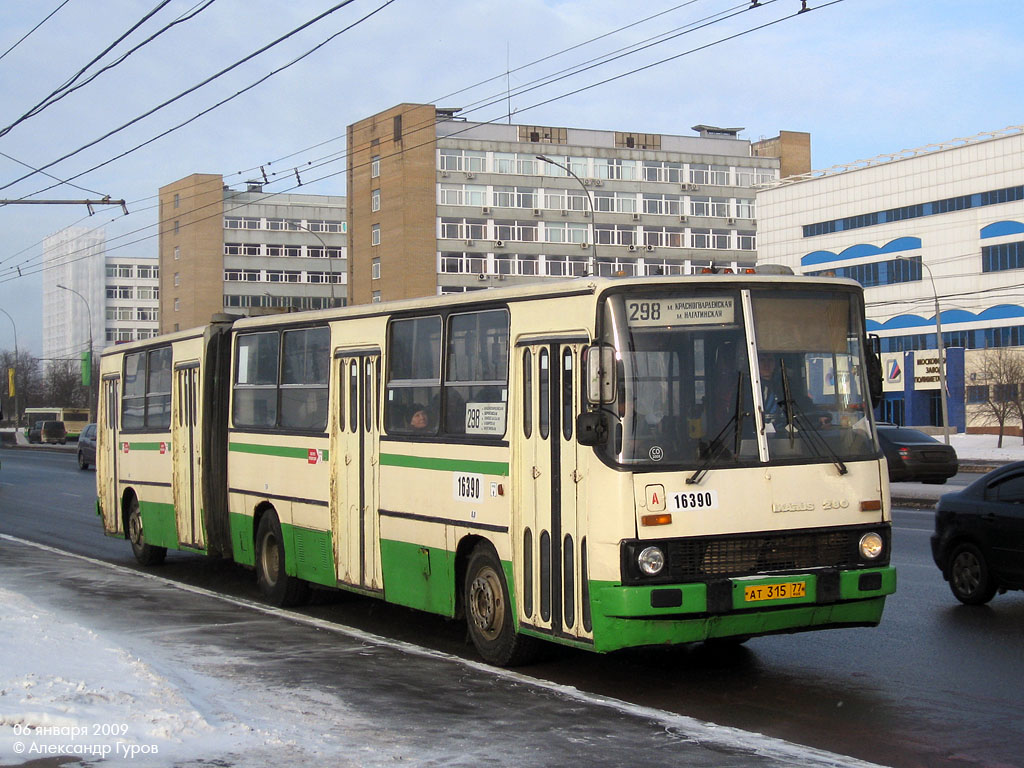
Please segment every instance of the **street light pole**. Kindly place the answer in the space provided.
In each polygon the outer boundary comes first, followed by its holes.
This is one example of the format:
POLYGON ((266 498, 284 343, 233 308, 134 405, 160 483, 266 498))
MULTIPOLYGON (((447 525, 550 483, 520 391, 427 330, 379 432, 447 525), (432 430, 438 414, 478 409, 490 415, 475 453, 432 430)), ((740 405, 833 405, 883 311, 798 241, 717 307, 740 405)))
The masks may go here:
POLYGON ((75 290, 60 284, 56 284, 57 288, 68 291, 76 295, 85 303, 89 320, 89 357, 90 375, 89 398, 90 421, 96 421, 95 394, 97 391, 97 382, 93 381, 93 357, 94 353, 93 336, 93 325, 92 320, 91 307, 88 301, 82 294, 75 290))
POLYGON ((933 273, 929 266, 922 261, 917 261, 908 257, 898 256, 896 258, 922 267, 927 270, 933 291, 937 340, 937 352, 939 360, 940 398, 942 424, 945 444, 950 445, 948 418, 948 406, 946 384, 946 359, 942 334, 940 304, 933 273))
POLYGON ((597 274, 598 267, 595 218, 594 205, 590 190, 577 175, 570 168, 543 155, 536 155, 536 159, 562 169, 576 180, 584 191, 590 209, 591 219, 590 230, 591 228, 591 241, 593 257, 593 270, 592 274, 597 274))
POLYGON ((7 311, 0 308, 0 311, 11 321, 14 332, 14 355, 15 353, 14 368, 15 373, 14 376, 14 396, 13 394, 15 412, 14 416, 15 425, 16 429, 20 425, 19 412, 19 393, 20 389, 17 384, 17 370, 19 358, 16 325, 12 317, 7 311))
POLYGON ((333 263, 329 254, 329 249, 327 245, 317 232, 314 231, 307 226, 291 220, 288 225, 296 227, 313 235, 320 242, 324 249, 324 256, 328 259, 329 267, 329 278, 331 306, 333 308, 335 304, 335 288, 333 263))

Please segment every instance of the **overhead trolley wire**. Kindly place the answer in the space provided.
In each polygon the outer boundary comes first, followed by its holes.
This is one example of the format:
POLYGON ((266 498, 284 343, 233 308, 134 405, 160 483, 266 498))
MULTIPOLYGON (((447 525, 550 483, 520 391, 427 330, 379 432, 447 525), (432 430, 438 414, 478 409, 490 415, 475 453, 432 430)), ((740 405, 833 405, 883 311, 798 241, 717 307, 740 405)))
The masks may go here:
MULTIPOLYGON (((722 38, 709 43, 652 63, 641 66, 606 79, 545 100, 521 109, 516 110, 517 113, 528 111, 558 100, 625 77, 631 74, 649 69, 664 63, 675 60, 687 55, 704 50, 719 44, 774 25, 787 20, 794 18, 805 11, 801 10, 794 13, 722 38)), ((470 130, 479 125, 492 123, 505 118, 509 115, 500 115, 490 120, 477 122, 449 135, 455 135, 470 130)), ((345 173, 344 169, 304 182, 308 185, 345 173)), ((129 246, 152 238, 160 234, 158 233, 124 243, 115 247, 115 249, 129 246)), ((394 155, 400 155, 405 151, 430 144, 435 139, 431 136, 431 139, 420 144, 398 151, 394 155)), ((286 193, 301 186, 297 184, 280 191, 268 194, 267 198, 286 193)), ((148 225, 132 232, 118 237, 118 239, 149 229, 153 225, 148 225)), ((845 0, 832 0, 817 8, 822 8, 837 4, 845 0)), ((756 6, 750 6, 748 10, 758 7, 763 7, 777 0, 767 0, 756 6)), ((4 279, 0 279, 0 283, 7 282, 18 277, 8 277, 4 279)), ((26 274, 35 274, 42 270, 41 266, 26 274)), ((437 122, 431 121, 423 127, 432 127, 437 122)), ((63 263, 70 263, 79 259, 71 259, 63 263)), ((197 223, 207 219, 199 219, 197 223)), ((351 149, 345 155, 351 154, 351 149)))
POLYGON ((0 55, 0 61, 12 51, 38 29, 47 21, 65 6, 71 0, 64 0, 58 6, 39 22, 30 30, 0 55))
POLYGON ((251 60, 355 1, 356 0, 343 0, 312 19, 302 24, 260 48, 176 95, 164 101, 131 120, 74 150, 44 165, 37 171, 27 174, 0 186, 0 190, 8 188, 35 175, 96 145, 196 91, 251 60))

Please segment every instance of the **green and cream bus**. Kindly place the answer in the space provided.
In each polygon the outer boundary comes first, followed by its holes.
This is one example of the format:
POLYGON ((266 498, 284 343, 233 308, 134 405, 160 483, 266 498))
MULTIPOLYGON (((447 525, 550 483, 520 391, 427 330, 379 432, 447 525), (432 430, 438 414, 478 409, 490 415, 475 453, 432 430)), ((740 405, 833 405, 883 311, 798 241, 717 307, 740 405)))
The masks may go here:
POLYGON ((580 280, 329 310, 238 319, 109 349, 102 355, 97 464, 98 508, 107 534, 128 538, 140 563, 158 564, 169 548, 204 553, 254 567, 261 592, 279 606, 299 603, 312 585, 340 588, 452 617, 464 615, 478 652, 493 664, 523 663, 543 639, 597 651, 877 624, 897 579, 890 563, 890 512, 886 467, 875 437, 870 396, 872 357, 865 344, 862 290, 854 281, 749 274, 580 280))

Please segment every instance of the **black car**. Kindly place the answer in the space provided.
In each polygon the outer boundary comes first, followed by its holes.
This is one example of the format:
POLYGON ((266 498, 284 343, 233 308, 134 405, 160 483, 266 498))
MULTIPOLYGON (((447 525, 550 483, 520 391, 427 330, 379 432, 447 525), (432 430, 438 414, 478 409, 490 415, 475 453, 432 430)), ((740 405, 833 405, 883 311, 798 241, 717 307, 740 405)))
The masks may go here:
POLYGON ((933 557, 956 598, 965 604, 976 605, 987 603, 999 591, 1024 588, 1024 462, 1016 462, 999 468, 981 477, 961 491, 943 495, 936 506, 936 529, 931 539, 933 557))
POLYGON ((958 472, 958 461, 955 449, 938 441, 920 430, 904 427, 885 425, 878 425, 877 429, 879 440, 887 461, 890 481, 921 481, 925 483, 942 484, 958 472))
POLYGON ((92 463, 94 466, 96 459, 96 445, 97 425, 94 423, 90 423, 81 431, 78 441, 78 464, 81 470, 86 470, 92 463))

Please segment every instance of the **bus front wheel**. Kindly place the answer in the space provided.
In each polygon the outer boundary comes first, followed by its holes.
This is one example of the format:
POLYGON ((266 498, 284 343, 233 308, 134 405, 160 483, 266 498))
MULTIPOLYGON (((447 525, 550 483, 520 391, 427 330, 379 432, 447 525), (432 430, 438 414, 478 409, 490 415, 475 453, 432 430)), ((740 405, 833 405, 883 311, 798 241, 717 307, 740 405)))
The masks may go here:
POLYGON ((464 588, 465 613, 470 636, 478 652, 485 661, 500 666, 514 666, 527 663, 536 657, 539 643, 536 639, 519 634, 515 630, 508 590, 500 561, 489 544, 480 544, 473 550, 467 565, 464 588))
POLYGON ((166 557, 167 548, 148 545, 145 540, 143 526, 138 498, 133 496, 130 504, 127 525, 128 536, 135 557, 140 564, 146 566, 160 565, 166 557))
POLYGON ((282 607, 298 605, 305 601, 309 593, 308 583, 287 574, 285 568, 285 549, 280 524, 276 514, 271 511, 265 514, 260 521, 256 539, 256 560, 257 580, 260 591, 272 604, 282 607))

